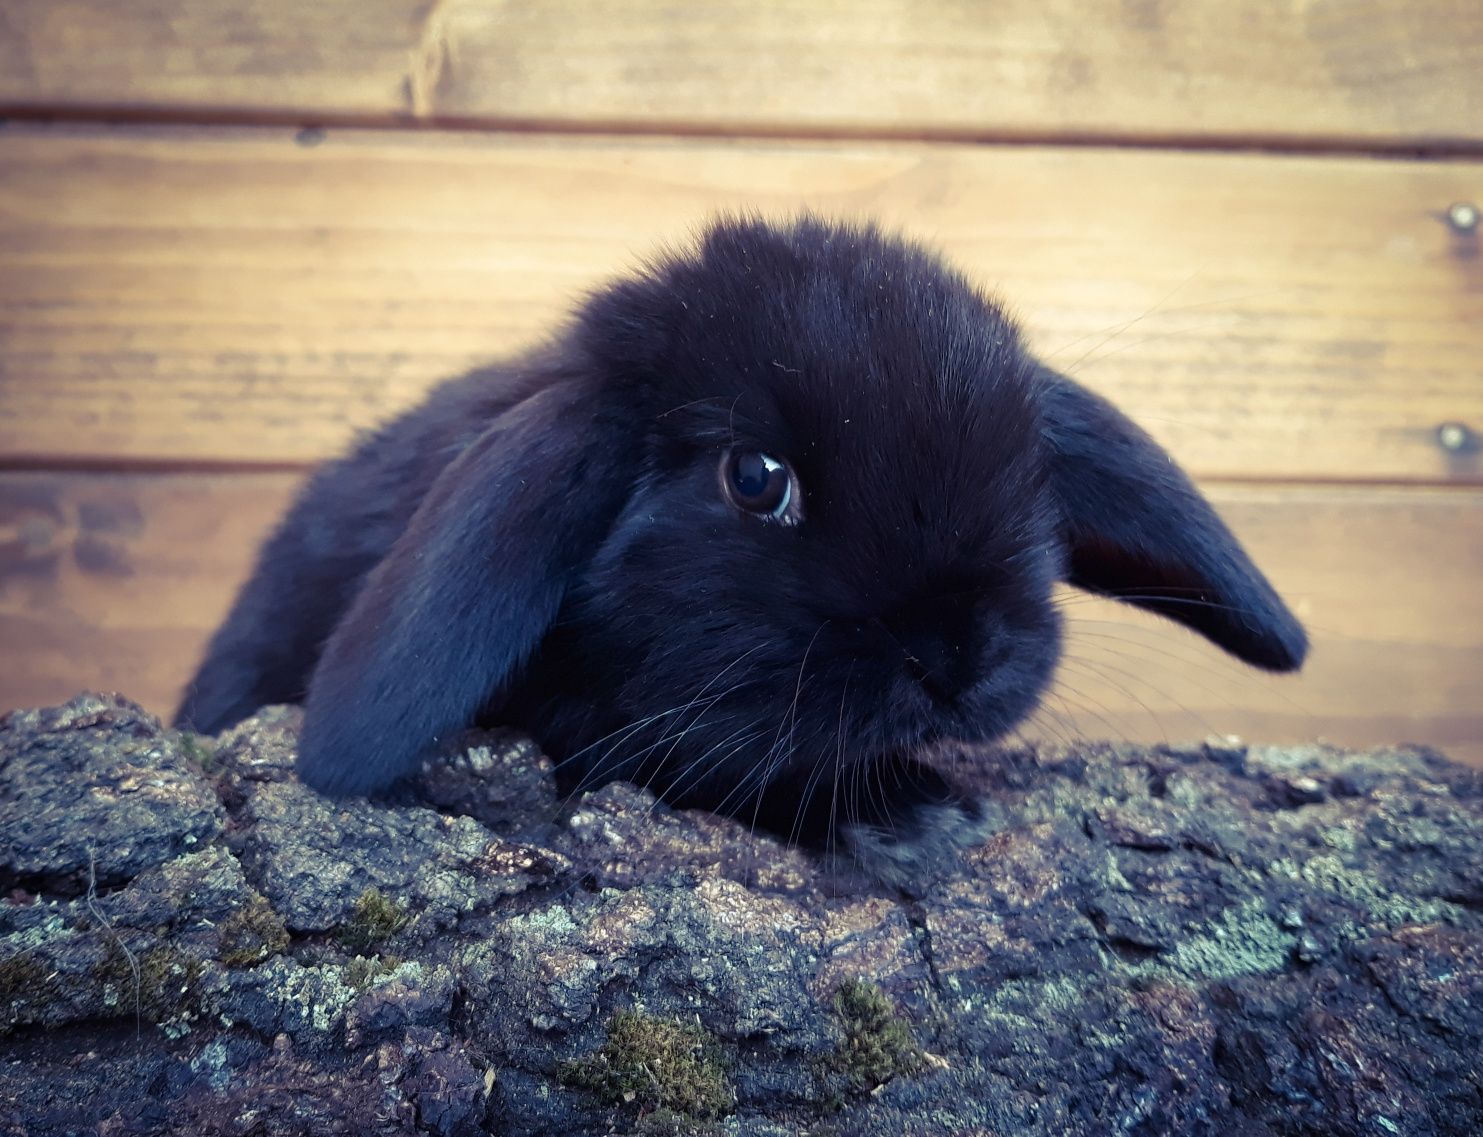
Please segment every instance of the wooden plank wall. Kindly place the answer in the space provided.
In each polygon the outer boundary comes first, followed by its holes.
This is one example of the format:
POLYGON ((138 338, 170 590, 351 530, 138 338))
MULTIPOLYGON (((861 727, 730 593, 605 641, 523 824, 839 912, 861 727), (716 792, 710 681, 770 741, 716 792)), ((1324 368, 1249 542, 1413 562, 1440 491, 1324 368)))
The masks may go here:
POLYGON ((1483 764, 1483 234, 1462 205, 1483 205, 1483 7, 1472 0, 1208 0, 1202 3, 914 0, 580 3, 576 0, 262 0, 6 0, 0 7, 0 657, 0 707, 57 700, 84 686, 120 689, 165 712, 302 471, 445 376, 538 338, 587 287, 724 207, 876 217, 935 243, 1012 303, 1037 349, 1129 410, 1191 469, 1313 629, 1316 650, 1304 676, 1283 680, 1246 672, 1180 629, 1068 593, 1073 636, 1060 686, 1032 731, 1155 738, 1236 732, 1256 739, 1429 742, 1483 764))

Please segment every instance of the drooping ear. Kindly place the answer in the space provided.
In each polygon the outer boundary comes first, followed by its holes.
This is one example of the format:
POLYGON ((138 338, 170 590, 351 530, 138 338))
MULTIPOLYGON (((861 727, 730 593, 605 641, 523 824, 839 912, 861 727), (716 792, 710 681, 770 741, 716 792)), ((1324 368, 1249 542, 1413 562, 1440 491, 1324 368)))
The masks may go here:
POLYGON ((466 727, 513 679, 544 638, 569 587, 605 536, 626 495, 627 480, 616 469, 633 451, 622 424, 584 382, 571 380, 547 388, 504 413, 441 474, 384 560, 368 576, 359 594, 332 634, 309 682, 298 769, 302 781, 327 793, 371 793, 414 771, 430 746, 466 727))
POLYGON ((1074 585, 1154 611, 1190 627, 1245 662, 1274 671, 1297 670, 1306 655, 1307 639, 1302 627, 1187 476, 1153 440, 1104 399, 1044 367, 1039 375, 1053 491, 1059 507, 1068 554, 1067 580, 1074 585))

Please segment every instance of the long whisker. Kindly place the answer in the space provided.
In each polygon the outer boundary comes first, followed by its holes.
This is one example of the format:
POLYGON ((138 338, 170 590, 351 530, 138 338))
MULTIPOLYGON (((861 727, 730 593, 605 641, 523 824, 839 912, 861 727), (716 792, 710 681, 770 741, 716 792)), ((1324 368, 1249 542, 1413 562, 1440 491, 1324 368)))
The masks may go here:
POLYGON ((1170 308, 1162 307, 1166 301, 1199 274, 1195 272, 1184 278, 1152 307, 1144 311, 1140 316, 1119 325, 1104 326, 1084 333, 1043 353, 1043 358, 1049 361, 1078 344, 1096 336, 1105 336, 1101 343, 1110 342, 1129 327, 1150 315, 1160 311, 1167 316, 1218 306, 1241 304, 1258 299, 1265 299, 1275 295, 1284 295, 1293 291, 1287 287, 1268 288, 1233 296, 1223 296, 1203 301, 1195 301, 1170 308))
MULTIPOLYGON (((644 727, 659 719, 681 715, 695 707, 693 700, 685 705, 646 720, 633 729, 623 732, 623 736, 612 743, 601 757, 592 762, 572 792, 574 795, 610 779, 615 772, 626 765, 633 767, 636 773, 636 762, 647 756, 671 737, 667 726, 658 739, 637 750, 619 752, 621 748, 644 727)), ((729 691, 710 698, 700 707, 699 716, 703 715, 726 695, 729 691)), ((688 730, 698 718, 683 728, 688 730)))
MULTIPOLYGON (((1116 680, 1110 678, 1093 662, 1083 659, 1067 656, 1062 659, 1063 667, 1081 669, 1082 673, 1111 686, 1131 701, 1135 703, 1147 714, 1161 734, 1167 736, 1167 732, 1157 713, 1132 690, 1116 680)), ((1110 714, 1114 712, 1099 701, 1098 706, 1110 714)), ((1071 688, 1080 698, 1087 698, 1084 692, 1071 688)), ((1124 676, 1130 674, 1123 671, 1124 676)))
MULTIPOLYGON (((1144 310, 1134 317, 1112 328, 1110 332, 1070 364, 1062 369, 1068 373, 1074 372, 1079 365, 1100 348, 1143 320, 1159 311, 1168 300, 1198 275, 1197 269, 1179 281, 1152 306, 1144 310)), ((1051 358, 1063 348, 1050 354, 1047 359, 1051 358)))
MULTIPOLYGON (((1134 590, 1122 591, 1111 589, 1085 593, 1072 593, 1060 594, 1052 598, 1052 603, 1059 608, 1069 609, 1080 604, 1094 603, 1107 599, 1127 603, 1164 603, 1203 608, 1262 619, 1269 615, 1266 611, 1208 600, 1201 595, 1180 596, 1175 594, 1183 592, 1197 594, 1208 591, 1197 587, 1161 586, 1159 591, 1134 590)), ((1326 630, 1307 621, 1309 627, 1319 631, 1326 630)))
MULTIPOLYGON (((594 784, 593 771, 607 769, 609 760, 617 749, 645 727, 670 716, 682 716, 701 702, 712 687, 763 645, 759 643, 739 655, 707 681, 688 702, 638 721, 611 733, 563 759, 561 765, 577 760, 602 743, 621 735, 609 748, 582 780, 583 785, 594 784)), ((701 716, 719 701, 738 690, 743 684, 737 684, 706 701, 700 712, 701 716)), ((645 757, 669 737, 667 727, 659 740, 642 752, 645 757)), ((681 735, 694 725, 693 721, 681 735)))
MULTIPOLYGON (((1058 673, 1056 681, 1056 688, 1058 693, 1069 693, 1082 700, 1088 700, 1089 696, 1068 681, 1064 673, 1058 673)), ((1103 715, 1092 712, 1107 732, 1107 737, 1115 737, 1120 733, 1111 720, 1103 715)), ((1108 715, 1112 715, 1112 710, 1094 699, 1089 700, 1108 715)))
MULTIPOLYGON (((1089 663, 1097 661, 1076 651, 1079 647, 1109 643, 1123 656, 1130 654, 1129 649, 1135 649, 1149 662, 1162 666, 1172 662, 1180 666, 1178 681, 1182 686, 1192 684, 1210 695, 1220 697, 1233 685, 1259 689, 1263 694, 1283 703, 1296 714, 1311 716, 1315 713, 1313 706, 1298 698, 1288 680, 1241 667, 1205 652, 1183 650, 1184 645, 1166 643, 1164 637, 1153 629, 1116 621, 1095 621, 1077 616, 1071 629, 1063 659, 1069 661, 1081 659, 1089 663), (1136 634, 1145 634, 1158 640, 1153 643, 1139 641, 1136 634), (1200 682, 1192 678, 1191 671, 1204 676, 1210 683, 1200 682), (1112 629, 1100 632, 1094 628, 1112 629)), ((1149 680, 1141 675, 1133 677, 1145 687, 1149 680)))
MULTIPOLYGON (((686 763, 667 789, 666 795, 679 800, 687 790, 700 783, 712 772, 752 742, 765 735, 768 728, 751 719, 747 724, 708 747, 706 751, 686 763), (728 745, 732 746, 723 756, 708 763, 707 760, 728 745)), ((725 813, 724 806, 736 791, 735 787, 725 798, 712 808, 712 812, 725 813)))

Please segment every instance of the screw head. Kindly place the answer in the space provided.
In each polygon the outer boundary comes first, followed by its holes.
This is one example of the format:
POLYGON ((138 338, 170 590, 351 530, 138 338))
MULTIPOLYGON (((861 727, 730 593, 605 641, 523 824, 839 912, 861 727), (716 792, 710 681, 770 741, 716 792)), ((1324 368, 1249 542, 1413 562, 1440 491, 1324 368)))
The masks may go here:
POLYGON ((1439 445, 1445 450, 1452 453, 1460 453, 1471 448, 1475 442, 1474 434, 1465 424, 1458 422, 1447 422, 1437 426, 1436 437, 1439 445))
POLYGON ((1458 201, 1449 206, 1446 213, 1446 221, 1454 231, 1460 233, 1472 233, 1477 230, 1480 222, 1480 211, 1477 205, 1470 202, 1458 201))

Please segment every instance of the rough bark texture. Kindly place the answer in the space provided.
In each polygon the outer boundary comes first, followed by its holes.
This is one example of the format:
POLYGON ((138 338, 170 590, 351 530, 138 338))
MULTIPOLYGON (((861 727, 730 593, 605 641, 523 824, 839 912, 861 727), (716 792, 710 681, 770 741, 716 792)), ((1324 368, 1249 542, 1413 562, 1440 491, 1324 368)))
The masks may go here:
POLYGON ((709 815, 672 813, 639 789, 615 784, 562 807, 546 760, 527 741, 484 735, 425 773, 416 793, 398 802, 326 801, 292 778, 295 711, 267 710, 214 743, 178 734, 119 697, 83 696, 60 708, 10 713, 0 723, 0 1134, 192 1134, 932 1134, 1479 1134, 1483 1119, 1483 777, 1426 751, 1104 746, 959 756, 956 774, 988 797, 992 837, 906 897, 821 871, 813 857, 709 815))

